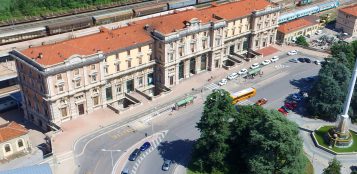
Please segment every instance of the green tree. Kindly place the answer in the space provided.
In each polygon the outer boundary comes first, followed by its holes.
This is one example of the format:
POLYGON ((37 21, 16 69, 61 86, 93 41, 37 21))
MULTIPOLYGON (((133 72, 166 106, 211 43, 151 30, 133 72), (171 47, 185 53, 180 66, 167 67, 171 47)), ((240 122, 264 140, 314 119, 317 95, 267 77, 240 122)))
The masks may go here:
MULTIPOLYGON (((341 113, 343 104, 347 91, 348 84, 350 77, 350 70, 342 63, 340 63, 336 60, 332 60, 331 62, 324 64, 319 73, 317 82, 313 86, 310 92, 309 90, 308 108, 311 114, 319 117, 326 120, 333 121, 337 118, 337 115, 341 113)), ((343 56, 340 60, 343 61, 343 56)))
POLYGON ((323 174, 341 174, 341 168, 342 166, 340 162, 335 158, 333 160, 329 162, 329 166, 328 167, 324 169, 323 174))
POLYGON ((349 174, 357 174, 357 171, 353 171, 349 174))
POLYGON ((351 71, 354 65, 355 58, 355 54, 353 53, 353 49, 351 45, 347 43, 343 42, 339 42, 334 44, 333 44, 331 48, 330 47, 332 58, 340 58, 340 54, 343 53, 344 53, 347 61, 345 65, 346 65, 351 71))
POLYGON ((257 106, 240 106, 239 114, 237 114, 232 123, 232 144, 230 161, 234 161, 233 166, 239 166, 238 168, 239 173, 274 174, 293 173, 300 174, 305 170, 306 162, 303 153, 303 149, 302 141, 299 136, 299 131, 296 124, 288 120, 275 110, 265 110, 264 108, 257 106), (235 161, 231 159, 235 157, 235 161))
POLYGON ((234 106, 230 103, 232 103, 232 99, 227 91, 222 90, 218 90, 208 96, 205 102, 204 110, 201 118, 196 127, 200 130, 201 135, 196 144, 195 145, 195 154, 193 155, 198 158, 194 161, 198 161, 193 164, 201 170, 206 169, 206 172, 212 172, 225 171, 225 158, 229 150, 229 145, 226 143, 228 138, 230 137, 229 125, 229 121, 236 112, 234 106))
POLYGON ((297 37, 295 42, 298 46, 299 45, 307 47, 309 46, 308 42, 307 42, 305 37, 304 36, 300 36, 298 37, 297 37))

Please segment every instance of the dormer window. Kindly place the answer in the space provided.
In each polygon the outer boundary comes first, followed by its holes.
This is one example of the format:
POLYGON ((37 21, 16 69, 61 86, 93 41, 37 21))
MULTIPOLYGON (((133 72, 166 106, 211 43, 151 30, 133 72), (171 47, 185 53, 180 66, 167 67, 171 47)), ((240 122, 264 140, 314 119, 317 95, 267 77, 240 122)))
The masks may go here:
POLYGON ((61 74, 57 74, 56 77, 57 80, 62 80, 62 75, 61 74))
POLYGON ((74 71, 74 75, 77 76, 79 75, 79 69, 75 69, 74 71))

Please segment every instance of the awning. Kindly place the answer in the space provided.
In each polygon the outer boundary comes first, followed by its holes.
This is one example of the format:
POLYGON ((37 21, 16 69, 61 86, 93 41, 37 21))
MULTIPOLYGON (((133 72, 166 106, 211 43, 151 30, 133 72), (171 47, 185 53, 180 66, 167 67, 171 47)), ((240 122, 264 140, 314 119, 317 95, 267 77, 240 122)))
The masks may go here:
POLYGON ((250 70, 248 73, 248 75, 254 75, 260 72, 261 70, 261 68, 257 68, 257 69, 250 70))

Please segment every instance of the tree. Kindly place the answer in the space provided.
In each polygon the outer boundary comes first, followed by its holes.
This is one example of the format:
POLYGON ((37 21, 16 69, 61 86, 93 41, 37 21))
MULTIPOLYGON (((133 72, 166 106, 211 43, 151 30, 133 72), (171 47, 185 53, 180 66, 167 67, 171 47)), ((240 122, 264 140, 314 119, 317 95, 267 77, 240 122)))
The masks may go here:
POLYGON ((307 42, 305 37, 304 36, 300 36, 298 37, 297 37, 295 42, 298 46, 299 45, 307 47, 309 46, 308 42, 307 42))
POLYGON ((347 61, 345 65, 346 66, 347 66, 351 71, 354 65, 355 58, 355 54, 353 53, 353 49, 351 45, 347 43, 343 42, 339 42, 334 44, 333 44, 331 48, 330 47, 332 58, 336 58, 340 57, 340 53, 344 53, 346 57, 347 61))
MULTIPOLYGON (((348 84, 350 77, 350 71, 343 63, 339 63, 336 59, 324 64, 319 73, 317 82, 313 86, 310 92, 309 90, 308 108, 311 114, 315 115, 323 119, 327 120, 332 121, 336 120, 337 115, 341 113, 343 104, 347 91, 348 84)), ((344 57, 340 57, 340 61, 343 62, 344 57)))
POLYGON ((215 171, 216 174, 219 171, 225 171, 225 158, 229 150, 229 147, 226 140, 230 137, 229 125, 229 121, 236 112, 234 107, 232 104, 232 99, 227 91, 221 90, 217 90, 208 96, 205 102, 204 110, 201 118, 196 127, 200 130, 201 135, 196 144, 195 145, 194 156, 197 157, 195 161, 194 165, 202 170, 206 169, 206 172, 210 172, 215 171))
POLYGON ((298 126, 294 123, 289 121, 278 112, 274 110, 265 110, 264 108, 257 106, 240 106, 240 111, 234 119, 235 120, 232 124, 232 129, 236 130, 232 134, 232 147, 233 153, 231 153, 232 157, 239 155, 242 161, 234 160, 238 163, 231 165, 239 166, 239 173, 273 174, 294 173, 298 174, 303 173, 306 163, 303 152, 303 147, 301 138, 299 136, 298 126))
POLYGON ((340 162, 335 158, 333 160, 329 162, 329 166, 328 167, 324 169, 323 174, 341 174, 341 168, 342 166, 340 162))

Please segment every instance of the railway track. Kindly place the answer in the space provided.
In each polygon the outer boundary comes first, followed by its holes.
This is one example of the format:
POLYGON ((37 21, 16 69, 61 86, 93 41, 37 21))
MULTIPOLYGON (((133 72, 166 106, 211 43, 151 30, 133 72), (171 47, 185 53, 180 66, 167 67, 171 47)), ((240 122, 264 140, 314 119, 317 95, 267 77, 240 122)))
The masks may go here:
POLYGON ((44 27, 47 25, 59 23, 68 21, 73 20, 89 17, 97 15, 100 15, 108 13, 116 12, 121 10, 125 10, 139 7, 152 5, 157 3, 160 2, 167 2, 171 0, 157 0, 155 1, 150 1, 134 4, 112 8, 101 10, 73 15, 56 18, 48 19, 27 23, 12 25, 8 26, 0 27, 0 33, 4 33, 9 32, 22 30, 29 29, 37 27, 44 27))

